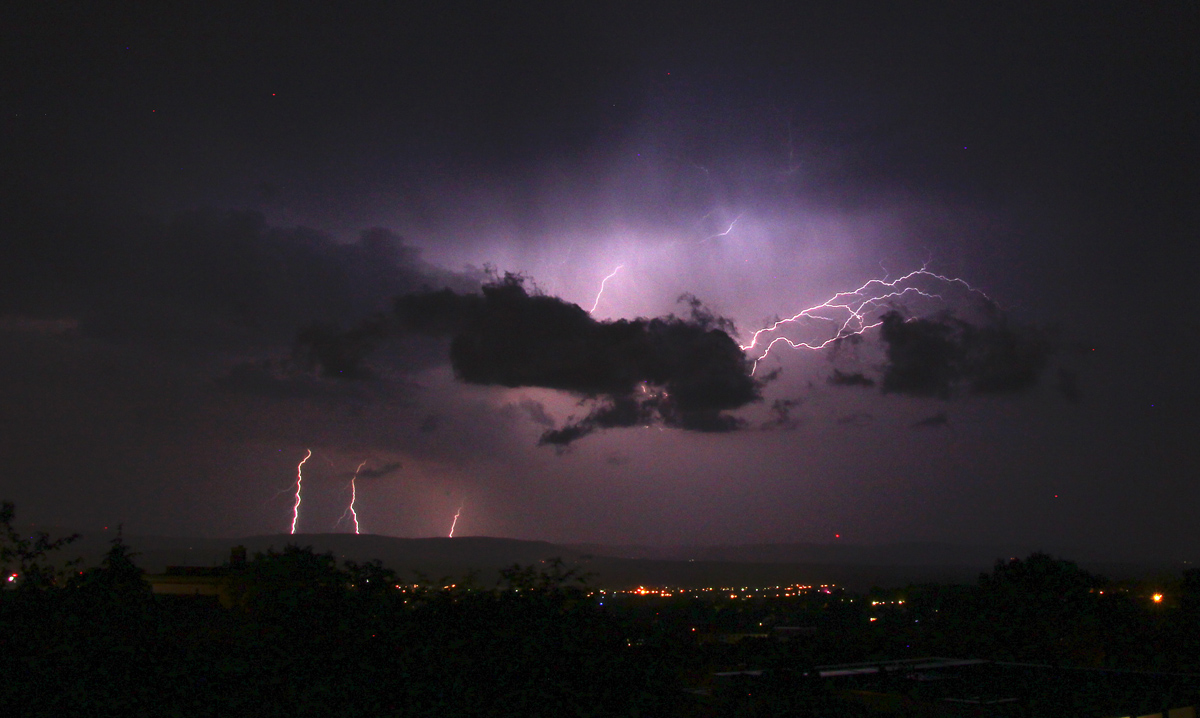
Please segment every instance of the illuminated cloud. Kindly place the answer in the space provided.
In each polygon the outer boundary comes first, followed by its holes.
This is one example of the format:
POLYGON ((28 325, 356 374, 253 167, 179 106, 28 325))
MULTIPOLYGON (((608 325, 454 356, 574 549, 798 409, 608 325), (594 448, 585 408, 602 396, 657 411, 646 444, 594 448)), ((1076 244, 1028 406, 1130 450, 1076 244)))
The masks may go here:
POLYGON ((851 426, 857 428, 863 428, 872 424, 875 422, 875 415, 865 412, 854 412, 854 413, 839 417, 837 420, 837 424, 845 426, 851 426))
POLYGON ((519 406, 534 423, 548 427, 553 427, 555 423, 554 419, 548 414, 543 403, 528 399, 524 399, 520 402, 519 406))
POLYGON ((379 467, 373 468, 361 468, 356 474, 359 478, 368 479, 379 478, 387 476, 399 470, 403 465, 399 462, 390 462, 379 467))
POLYGON ((828 384, 835 386, 852 386, 871 387, 875 386, 876 382, 861 372, 845 372, 835 369, 832 375, 827 378, 828 384))

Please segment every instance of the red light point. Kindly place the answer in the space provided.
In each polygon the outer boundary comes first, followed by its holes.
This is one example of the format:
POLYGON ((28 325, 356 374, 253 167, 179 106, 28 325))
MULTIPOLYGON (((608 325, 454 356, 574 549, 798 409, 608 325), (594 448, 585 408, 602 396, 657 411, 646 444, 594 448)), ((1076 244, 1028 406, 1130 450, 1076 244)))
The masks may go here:
POLYGON ((835 534, 835 538, 840 538, 840 534, 835 534))

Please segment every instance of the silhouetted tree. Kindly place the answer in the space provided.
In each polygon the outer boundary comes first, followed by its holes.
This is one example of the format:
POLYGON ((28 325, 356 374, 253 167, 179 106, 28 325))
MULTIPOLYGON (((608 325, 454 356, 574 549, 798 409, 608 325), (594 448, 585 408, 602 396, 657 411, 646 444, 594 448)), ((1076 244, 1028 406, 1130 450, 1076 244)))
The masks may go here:
POLYGON ((145 571, 134 563, 133 558, 137 555, 123 540, 123 527, 119 526, 116 535, 110 542, 111 546, 102 559, 100 566, 83 572, 71 583, 76 587, 95 594, 98 590, 110 593, 113 600, 134 600, 150 596, 150 588, 144 579, 145 571))
POLYGON ((78 540, 80 536, 76 534, 52 540, 46 532, 35 532, 27 538, 25 532, 18 531, 13 524, 15 516, 15 505, 9 501, 2 501, 0 505, 0 567, 3 571, 4 587, 10 586, 23 590, 33 590, 42 589, 62 581, 66 572, 79 561, 69 561, 61 568, 49 562, 48 555, 78 540))
POLYGON ((1102 661, 1103 651, 1099 641, 1104 623, 1098 591, 1107 584, 1107 579, 1082 570, 1073 562, 1055 558, 1045 553, 1037 552, 1024 559, 997 561, 991 573, 980 575, 974 610, 976 647, 992 657, 1013 659, 1092 664, 1102 661))

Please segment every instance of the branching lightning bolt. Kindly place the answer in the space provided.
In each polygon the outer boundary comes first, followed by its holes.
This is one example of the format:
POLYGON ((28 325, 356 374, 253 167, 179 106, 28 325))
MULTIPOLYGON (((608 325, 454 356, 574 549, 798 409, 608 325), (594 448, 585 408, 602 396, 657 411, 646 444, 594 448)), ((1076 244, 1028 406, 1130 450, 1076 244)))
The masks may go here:
POLYGON ((349 485, 351 492, 351 497, 350 502, 346 510, 334 525, 335 529, 349 514, 353 522, 356 535, 360 533, 360 527, 355 509, 356 495, 356 479, 363 466, 368 462, 364 460, 357 467, 349 485))
POLYGON ((729 235, 733 230, 738 221, 746 214, 742 212, 730 223, 726 230, 709 236, 700 241, 705 242, 712 239, 729 235))
POLYGON ((291 534, 296 534, 296 526, 298 519, 298 510, 301 503, 302 467, 312 455, 311 449, 307 449, 307 454, 298 465, 297 470, 297 477, 295 497, 295 502, 293 508, 293 518, 291 526, 291 534))
POLYGON ((833 335, 821 342, 794 341, 786 336, 776 336, 766 343, 753 359, 754 365, 751 373, 777 343, 784 342, 793 348, 820 350, 839 340, 864 333, 881 325, 883 321, 870 316, 871 311, 888 301, 911 295, 940 300, 941 296, 907 284, 917 278, 928 278, 949 285, 960 285, 969 291, 982 297, 990 304, 996 304, 985 293, 959 278, 945 276, 930 272, 925 265, 894 280, 871 279, 852 291, 837 293, 824 302, 804 309, 789 318, 777 320, 772 324, 754 332, 749 342, 740 347, 745 353, 757 349, 766 334, 774 332, 784 325, 807 319, 829 322, 838 326, 833 335))
POLYGON ((453 518, 449 533, 449 537, 453 538, 455 527, 458 519, 461 513, 462 505, 460 505, 457 510, 453 518))
POLYGON ((604 292, 607 281, 615 277, 619 270, 623 268, 623 265, 618 265, 611 273, 602 280, 600 287, 592 307, 588 312, 593 314, 596 310, 604 292))

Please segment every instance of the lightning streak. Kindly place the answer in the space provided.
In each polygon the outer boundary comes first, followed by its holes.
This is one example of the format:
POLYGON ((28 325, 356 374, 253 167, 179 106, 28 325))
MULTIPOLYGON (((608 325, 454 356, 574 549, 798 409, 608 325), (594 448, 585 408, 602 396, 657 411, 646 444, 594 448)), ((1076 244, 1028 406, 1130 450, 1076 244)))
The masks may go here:
POLYGON ((295 497, 295 502, 293 508, 293 518, 291 526, 291 534, 295 535, 298 516, 298 511, 301 501, 302 467, 312 455, 312 450, 308 448, 306 457, 298 464, 297 471, 297 477, 295 497))
POLYGON ((351 492, 351 499, 349 505, 343 514, 334 525, 335 528, 349 515, 352 519, 354 526, 355 534, 360 534, 360 528, 357 515, 355 511, 356 493, 356 479, 363 466, 368 462, 364 460, 357 467, 349 485, 351 492))
POLYGON ((608 280, 613 278, 623 267, 623 265, 618 265, 611 273, 602 280, 599 290, 592 307, 589 311, 589 313, 594 313, 603 295, 606 284, 608 280))
POLYGON ((824 302, 804 309, 789 318, 777 320, 772 324, 754 332, 749 342, 740 347, 745 353, 760 347, 760 340, 766 343, 754 359, 753 371, 777 343, 783 342, 794 348, 820 350, 841 339, 862 334, 881 325, 883 321, 870 313, 886 302, 909 295, 941 300, 941 295, 926 291, 910 283, 919 278, 927 278, 950 286, 959 285, 983 298, 990 304, 996 304, 987 295, 960 278, 948 277, 928 271, 927 264, 894 280, 871 279, 852 291, 837 293, 824 302), (764 335, 774 332, 784 325, 798 322, 804 319, 818 320, 838 325, 832 336, 820 342, 796 341, 781 335, 766 341, 764 335))
POLYGON ((457 510, 453 518, 449 533, 449 537, 453 538, 455 527, 458 519, 461 513, 463 507, 460 505, 457 510))
POLYGON ((704 242, 719 237, 727 236, 732 232, 737 223, 746 213, 742 212, 733 220, 725 231, 711 235, 700 241, 704 242))

